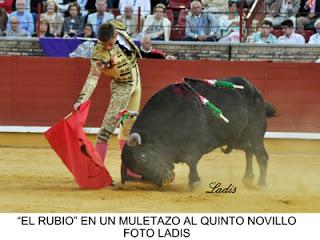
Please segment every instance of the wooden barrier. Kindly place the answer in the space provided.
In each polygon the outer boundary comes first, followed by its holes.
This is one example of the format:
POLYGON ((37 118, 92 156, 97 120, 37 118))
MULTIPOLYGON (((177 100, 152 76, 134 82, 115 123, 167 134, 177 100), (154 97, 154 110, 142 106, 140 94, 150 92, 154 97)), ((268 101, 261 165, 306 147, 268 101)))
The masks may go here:
MULTIPOLYGON (((181 80, 185 76, 200 78, 221 78, 231 76, 243 76, 252 81, 262 93, 268 101, 276 106, 278 113, 278 117, 270 119, 268 131, 313 132, 320 132, 320 91, 320 64, 308 63, 290 63, 215 61, 208 60, 194 61, 171 61, 146 59, 139 62, 141 72, 143 89, 142 106, 156 92, 167 85, 181 80)), ((33 57, 22 57, 2 56, 0 60, 0 125, 39 126, 49 126, 55 123, 71 111, 73 103, 80 91, 87 75, 90 65, 88 60, 80 59, 33 57)), ((108 105, 109 93, 109 86, 108 79, 101 77, 96 90, 92 98, 93 103, 87 126, 98 127, 101 123, 104 114, 108 105)))

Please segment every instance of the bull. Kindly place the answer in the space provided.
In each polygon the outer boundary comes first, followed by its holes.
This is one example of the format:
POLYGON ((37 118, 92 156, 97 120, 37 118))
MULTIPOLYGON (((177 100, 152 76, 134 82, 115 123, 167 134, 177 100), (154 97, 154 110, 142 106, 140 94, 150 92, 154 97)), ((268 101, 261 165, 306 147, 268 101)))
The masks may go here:
MULTIPOLYGON (((185 79, 189 86, 196 92, 204 96, 222 110, 223 114, 229 120, 229 124, 214 116, 210 110, 200 102, 199 98, 181 83, 170 85, 156 93, 146 104, 142 110, 132 128, 130 137, 121 155, 122 163, 128 168, 142 176, 143 181, 155 183, 159 186, 166 185, 174 180, 174 163, 186 163, 189 168, 189 184, 192 189, 200 184, 200 179, 197 169, 197 165, 202 156, 219 147, 226 153, 230 153, 234 148, 244 150, 246 158, 246 167, 243 179, 244 183, 252 183, 254 178, 252 166, 253 154, 256 158, 259 166, 260 176, 257 185, 262 188, 266 188, 267 184, 266 178, 268 161, 268 154, 264 145, 264 137, 267 117, 273 116, 275 111, 271 104, 265 103, 263 97, 256 87, 243 77, 230 77, 222 80, 243 86, 244 90, 219 88, 210 86, 194 79, 185 79)), ((123 184, 125 176, 123 172, 122 177, 123 184)))

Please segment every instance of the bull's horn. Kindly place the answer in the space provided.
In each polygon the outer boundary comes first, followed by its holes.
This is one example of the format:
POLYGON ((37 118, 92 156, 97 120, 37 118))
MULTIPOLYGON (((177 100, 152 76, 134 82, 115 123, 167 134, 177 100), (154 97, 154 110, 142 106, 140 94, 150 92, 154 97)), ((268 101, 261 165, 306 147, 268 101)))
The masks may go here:
POLYGON ((141 143, 141 136, 137 133, 132 133, 129 137, 127 143, 128 146, 135 146, 138 145, 136 144, 141 145, 142 141, 141 143))

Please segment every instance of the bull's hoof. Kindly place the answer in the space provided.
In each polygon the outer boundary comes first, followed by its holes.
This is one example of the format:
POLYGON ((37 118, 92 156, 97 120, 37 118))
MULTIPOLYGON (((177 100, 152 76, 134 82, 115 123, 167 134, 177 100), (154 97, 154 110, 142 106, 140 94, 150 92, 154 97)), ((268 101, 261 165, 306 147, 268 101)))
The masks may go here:
POLYGON ((199 181, 194 181, 196 182, 189 183, 189 188, 192 192, 193 191, 199 188, 200 187, 200 183, 202 182, 199 181))
POLYGON ((255 186, 256 187, 252 179, 247 178, 243 178, 242 181, 244 185, 247 189, 254 190, 255 190, 255 186))
POLYGON ((257 191, 266 191, 267 189, 267 184, 265 183, 259 183, 255 186, 257 191))

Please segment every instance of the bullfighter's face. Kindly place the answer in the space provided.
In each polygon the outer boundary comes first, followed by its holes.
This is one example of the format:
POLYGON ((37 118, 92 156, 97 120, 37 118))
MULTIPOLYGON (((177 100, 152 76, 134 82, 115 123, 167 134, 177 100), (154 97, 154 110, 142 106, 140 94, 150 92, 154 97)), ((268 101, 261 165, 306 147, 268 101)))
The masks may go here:
POLYGON ((159 186, 163 186, 167 185, 174 180, 174 173, 173 171, 174 167, 173 162, 168 161, 165 155, 151 145, 141 143, 139 144, 132 144, 129 140, 122 153, 122 160, 125 165, 131 170, 141 175, 144 182, 150 182, 158 185, 159 186))

